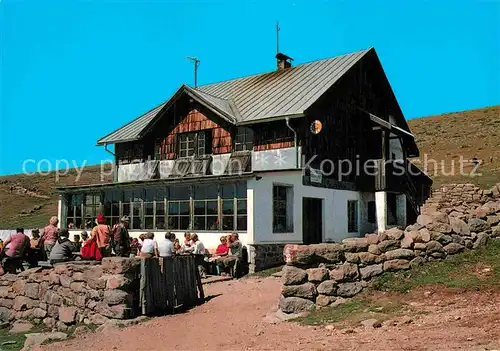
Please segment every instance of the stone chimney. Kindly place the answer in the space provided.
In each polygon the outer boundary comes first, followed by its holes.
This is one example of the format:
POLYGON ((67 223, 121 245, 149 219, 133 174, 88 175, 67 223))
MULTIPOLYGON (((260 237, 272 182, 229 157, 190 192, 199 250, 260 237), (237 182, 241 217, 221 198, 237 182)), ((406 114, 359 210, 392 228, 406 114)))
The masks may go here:
POLYGON ((292 65, 290 61, 292 61, 294 60, 290 57, 282 53, 278 53, 276 56, 277 62, 277 67, 278 71, 286 69, 292 67, 292 65))

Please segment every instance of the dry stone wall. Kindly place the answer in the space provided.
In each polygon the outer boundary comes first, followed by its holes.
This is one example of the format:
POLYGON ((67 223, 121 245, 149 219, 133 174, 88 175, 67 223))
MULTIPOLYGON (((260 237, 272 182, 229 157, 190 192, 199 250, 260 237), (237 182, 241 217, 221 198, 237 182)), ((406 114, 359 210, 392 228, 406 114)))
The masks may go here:
POLYGON ((283 252, 286 264, 282 272, 283 285, 279 303, 281 311, 288 314, 302 313, 326 306, 339 304, 361 292, 369 283, 371 279, 385 272, 406 270, 428 261, 444 259, 448 256, 487 245, 492 240, 500 240, 500 183, 488 192, 467 184, 448 186, 435 197, 431 198, 416 223, 404 229, 392 228, 381 234, 367 234, 362 238, 346 238, 342 243, 307 245, 286 245, 283 252))
POLYGON ((51 269, 33 268, 18 274, 6 274, 0 277, 0 320, 10 322, 17 320, 30 320, 36 324, 43 323, 46 327, 64 331, 71 325, 83 323, 88 324, 101 325, 113 319, 125 319, 134 317, 138 301, 140 260, 128 258, 104 258, 101 265, 86 265, 71 263, 58 265, 51 269))

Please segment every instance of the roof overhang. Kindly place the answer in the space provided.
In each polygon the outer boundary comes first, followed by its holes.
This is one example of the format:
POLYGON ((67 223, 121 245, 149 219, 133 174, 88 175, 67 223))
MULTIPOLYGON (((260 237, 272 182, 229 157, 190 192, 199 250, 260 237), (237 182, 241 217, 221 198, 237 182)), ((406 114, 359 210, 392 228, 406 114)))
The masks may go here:
POLYGON ((237 125, 248 125, 260 123, 270 122, 274 121, 285 120, 288 118, 292 119, 305 117, 306 114, 304 112, 300 112, 300 113, 284 115, 280 115, 268 117, 260 119, 254 119, 246 121, 240 121, 235 124, 237 125))
POLYGON ((134 186, 151 185, 167 185, 190 184, 203 184, 216 182, 233 181, 248 179, 255 176, 255 172, 245 172, 240 174, 214 175, 193 176, 177 177, 158 179, 139 180, 135 181, 112 183, 93 184, 78 186, 63 186, 54 188, 60 193, 77 192, 92 190, 103 190, 117 188, 129 188, 134 186))
POLYGON ((402 140, 403 147, 404 147, 407 153, 407 157, 419 157, 419 151, 415 141, 415 138, 413 134, 373 114, 363 109, 359 108, 358 109, 368 114, 372 122, 379 127, 392 133, 402 140))

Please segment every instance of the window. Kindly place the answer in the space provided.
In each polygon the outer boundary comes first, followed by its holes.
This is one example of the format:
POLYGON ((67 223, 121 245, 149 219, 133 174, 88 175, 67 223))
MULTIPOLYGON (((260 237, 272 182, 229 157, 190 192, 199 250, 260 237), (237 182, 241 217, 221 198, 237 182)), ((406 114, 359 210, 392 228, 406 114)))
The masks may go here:
POLYGON ((218 226, 219 222, 218 217, 218 195, 217 186, 209 185, 202 185, 198 186, 195 186, 193 190, 194 194, 193 198, 194 214, 194 223, 193 230, 218 230, 218 226))
POLYGON ((386 214, 387 218, 387 224, 390 225, 396 225, 397 223, 397 207, 396 194, 392 193, 387 193, 387 210, 386 214))
POLYGON ((122 214, 130 217, 130 229, 143 229, 145 228, 142 221, 143 219, 143 190, 141 187, 140 189, 126 190, 123 193, 122 214))
POLYGON ((349 233, 358 232, 358 201, 356 200, 349 200, 347 203, 348 223, 348 231, 349 233))
POLYGON ((83 196, 78 194, 68 195, 67 202, 68 207, 67 220, 67 227, 70 227, 70 223, 72 224, 73 228, 77 228, 82 229, 82 200, 83 196))
POLYGON ((104 214, 107 220, 107 224, 112 225, 119 222, 120 216, 128 216, 130 220, 130 228, 144 230, 160 230, 167 229, 174 230, 225 231, 247 231, 247 214, 246 181, 232 183, 166 187, 157 184, 143 188, 135 187, 129 187, 123 191, 118 189, 105 189, 102 193, 78 194, 68 195, 67 199, 68 209, 67 224, 72 223, 76 228, 85 223, 85 219, 90 220, 89 227, 93 227, 96 216, 101 210, 101 201, 104 214))
POLYGON ((236 133, 234 140, 234 151, 239 151, 252 150, 253 148, 253 130, 249 128, 245 127, 238 127, 236 133))
POLYGON ((85 229, 91 229, 95 224, 95 220, 97 215, 100 211, 100 204, 101 206, 100 197, 100 193, 95 193, 93 194, 86 194, 84 197, 84 217, 87 224, 85 229))
POLYGON ((369 201, 367 205, 368 209, 367 210, 367 219, 369 223, 376 223, 376 208, 375 201, 369 201))
POLYGON ((146 188, 144 198, 144 229, 165 229, 165 206, 166 188, 162 187, 154 187, 150 188, 146 188))
POLYGON ((293 188, 289 186, 273 185, 273 233, 280 233, 293 232, 293 220, 292 216, 293 210, 293 199, 292 194, 293 188))
POLYGON ((183 157, 202 156, 211 153, 210 131, 200 131, 202 132, 191 133, 187 133, 179 134, 179 157, 183 157))
POLYGON ((104 205, 103 203, 104 212, 107 222, 107 224, 111 226, 119 222, 120 216, 120 210, 121 190, 105 190, 104 193, 104 205))
POLYGON ((168 210, 168 229, 181 230, 185 230, 189 229, 190 225, 190 187, 186 186, 175 186, 169 189, 168 210))

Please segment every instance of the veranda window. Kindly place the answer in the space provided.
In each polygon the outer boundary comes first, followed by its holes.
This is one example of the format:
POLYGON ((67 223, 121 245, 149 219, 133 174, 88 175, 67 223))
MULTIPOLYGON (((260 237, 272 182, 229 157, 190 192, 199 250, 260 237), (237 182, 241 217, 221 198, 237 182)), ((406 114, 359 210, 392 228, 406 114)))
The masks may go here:
POLYGON ((358 201, 356 200, 350 200, 347 202, 348 222, 348 232, 351 233, 358 232, 358 201))
POLYGON ((194 186, 193 206, 194 204, 194 230, 218 230, 218 226, 219 222, 218 217, 218 195, 217 186, 211 185, 194 186))
POLYGON ((171 187, 169 191, 170 195, 168 201, 168 228, 176 230, 185 230, 189 229, 190 223, 190 187, 186 186, 177 186, 175 187, 171 187))
POLYGON ((293 189, 291 186, 273 185, 273 233, 282 233, 293 232, 293 220, 292 215, 293 211, 293 189))
POLYGON ((76 229, 83 229, 82 224, 83 226, 82 219, 82 202, 83 195, 77 194, 69 195, 67 199, 68 210, 67 215, 67 226, 68 228, 72 227, 76 229))

